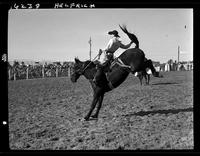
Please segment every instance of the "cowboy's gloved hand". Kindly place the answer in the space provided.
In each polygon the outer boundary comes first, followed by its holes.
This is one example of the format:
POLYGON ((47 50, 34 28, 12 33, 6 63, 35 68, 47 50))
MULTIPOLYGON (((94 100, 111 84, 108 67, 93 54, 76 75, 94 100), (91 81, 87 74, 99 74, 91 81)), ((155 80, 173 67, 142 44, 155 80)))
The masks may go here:
POLYGON ((99 51, 99 57, 102 53, 102 50, 100 48, 99 51))
POLYGON ((100 59, 100 55, 102 54, 102 50, 100 48, 99 50, 98 59, 100 59))

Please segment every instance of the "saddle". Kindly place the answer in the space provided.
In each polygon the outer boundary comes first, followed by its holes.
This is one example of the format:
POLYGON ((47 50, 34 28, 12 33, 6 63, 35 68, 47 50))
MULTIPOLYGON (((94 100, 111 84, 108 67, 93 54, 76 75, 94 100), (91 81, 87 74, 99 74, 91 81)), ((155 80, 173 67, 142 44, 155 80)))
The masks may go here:
POLYGON ((104 80, 104 84, 106 81, 106 83, 111 90, 114 89, 114 88, 111 81, 109 79, 109 73, 112 72, 112 67, 116 65, 116 64, 122 67, 124 67, 128 69, 128 71, 131 67, 127 65, 124 64, 120 58, 116 58, 105 62, 102 64, 98 61, 93 62, 96 64, 97 74, 96 79, 97 77, 96 84, 99 85, 103 84, 102 80, 103 82, 104 80))

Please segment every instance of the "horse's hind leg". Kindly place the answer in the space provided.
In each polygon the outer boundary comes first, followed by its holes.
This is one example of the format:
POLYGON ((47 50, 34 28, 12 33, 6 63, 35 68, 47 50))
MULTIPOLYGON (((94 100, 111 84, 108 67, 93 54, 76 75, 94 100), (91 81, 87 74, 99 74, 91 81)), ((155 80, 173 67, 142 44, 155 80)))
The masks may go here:
POLYGON ((98 118, 99 111, 102 105, 102 103, 104 96, 104 92, 99 98, 97 109, 94 115, 93 115, 90 117, 97 118, 98 118))
POLYGON ((142 75, 138 75, 140 82, 141 86, 142 85, 142 81, 143 77, 142 75))
POLYGON ((146 74, 144 74, 145 79, 146 83, 147 86, 148 84, 148 78, 146 74))
POLYGON ((85 120, 89 120, 90 116, 91 116, 92 112, 94 109, 99 99, 100 95, 100 91, 98 90, 97 89, 94 93, 94 95, 92 103, 90 109, 88 113, 84 118, 85 120))

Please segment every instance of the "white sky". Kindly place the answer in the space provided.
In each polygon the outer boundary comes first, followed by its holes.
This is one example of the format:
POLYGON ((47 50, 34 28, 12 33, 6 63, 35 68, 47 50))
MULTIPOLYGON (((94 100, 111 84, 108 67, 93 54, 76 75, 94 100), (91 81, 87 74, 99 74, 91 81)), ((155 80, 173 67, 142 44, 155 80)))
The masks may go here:
MULTIPOLYGON (((88 42, 91 35, 92 41, 92 59, 96 56, 99 48, 104 49, 109 41, 110 37, 106 32, 113 30, 117 30, 122 39, 122 43, 126 44, 130 42, 128 38, 121 30, 118 25, 124 23, 129 31, 135 33, 139 40, 141 49, 145 52, 147 58, 163 63, 168 61, 170 59, 177 60, 178 46, 179 45, 181 51, 185 51, 180 56, 180 61, 188 60, 193 60, 193 9, 34 9, 31 10, 27 9, 13 9, 9 11, 8 24, 8 58, 10 62, 16 59, 25 59, 39 61, 45 60, 60 61, 73 61, 74 57, 78 56, 80 60, 85 60, 89 59, 89 44, 88 42)), ((118 56, 124 51, 120 49, 116 51, 115 55, 118 56)))

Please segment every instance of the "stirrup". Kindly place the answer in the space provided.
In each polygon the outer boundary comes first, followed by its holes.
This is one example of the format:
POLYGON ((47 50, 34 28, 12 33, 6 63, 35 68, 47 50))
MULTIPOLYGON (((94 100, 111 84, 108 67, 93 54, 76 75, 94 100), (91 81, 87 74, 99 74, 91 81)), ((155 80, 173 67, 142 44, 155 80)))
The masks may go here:
POLYGON ((108 82, 110 81, 108 76, 108 72, 105 72, 106 78, 108 82))

